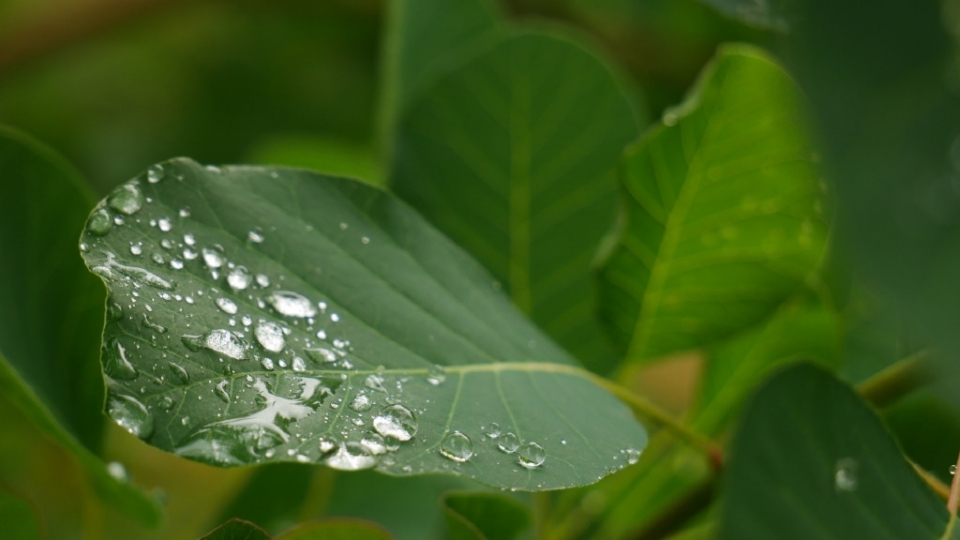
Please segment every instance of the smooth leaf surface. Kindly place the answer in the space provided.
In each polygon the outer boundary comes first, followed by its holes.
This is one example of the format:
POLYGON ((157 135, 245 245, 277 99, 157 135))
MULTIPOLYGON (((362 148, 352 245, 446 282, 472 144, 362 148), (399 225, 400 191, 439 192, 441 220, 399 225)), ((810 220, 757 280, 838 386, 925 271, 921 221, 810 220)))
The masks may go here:
POLYGON ((298 516, 310 490, 313 469, 305 465, 293 463, 276 463, 258 467, 253 473, 245 486, 236 495, 221 515, 223 521, 236 518, 255 523, 269 532, 274 533, 281 531, 296 523, 298 516))
POLYGON ((825 240, 825 226, 821 216, 819 179, 802 117, 801 97, 795 83, 764 53, 749 46, 727 46, 706 69, 691 96, 678 109, 665 113, 665 125, 651 131, 626 155, 622 176, 627 206, 627 223, 619 244, 602 271, 601 307, 603 315, 628 362, 641 362, 675 351, 701 347, 738 333, 764 320, 818 268, 825 240))
POLYGON ((4 537, 10 540, 40 540, 40 535, 36 517, 33 510, 28 502, 4 490, 0 490, 0 524, 3 524, 3 531, 4 537))
POLYGON ((517 306, 558 342, 592 367, 598 365, 604 341, 596 319, 596 291, 590 272, 599 244, 613 225, 616 212, 615 168, 622 150, 638 133, 631 106, 611 72, 589 50, 557 34, 525 33, 503 41, 458 67, 422 93, 400 120, 390 178, 393 190, 482 262, 510 294, 517 306))
POLYGON ((103 420, 96 412, 101 408, 103 387, 97 363, 97 334, 103 312, 103 298, 95 279, 91 281, 75 251, 76 230, 82 226, 90 197, 74 170, 53 152, 18 132, 0 127, 0 237, 0 391, 44 431, 76 456, 103 499, 144 523, 156 524, 161 516, 156 504, 135 488, 108 475, 106 465, 91 452, 98 449, 103 420))
POLYGON ((232 519, 205 535, 201 540, 272 540, 270 536, 265 531, 254 524, 240 519, 232 519))
POLYGON ((452 540, 514 540, 531 525, 530 511, 525 506, 516 500, 507 496, 493 493, 461 492, 463 493, 448 493, 441 502, 446 515, 449 535, 452 540))
POLYGON ((784 540, 874 538, 913 540, 942 538, 948 521, 946 506, 915 473, 873 411, 850 388, 819 368, 803 364, 782 371, 760 389, 749 405, 731 448, 729 468, 722 480, 723 502, 717 538, 721 540, 764 540, 774 536, 784 540))
POLYGON ((374 467, 392 475, 443 473, 470 477, 495 486, 529 490, 552 489, 593 483, 615 467, 614 454, 643 447, 647 436, 628 410, 510 305, 483 269, 404 204, 384 192, 358 182, 303 171, 249 167, 206 168, 184 158, 160 165, 120 188, 92 212, 81 246, 88 265, 110 288, 103 363, 108 380, 108 413, 122 426, 157 447, 193 459, 224 466, 277 461, 313 462, 348 470, 374 467))
POLYGON ((787 32, 802 14, 802 2, 798 0, 700 0, 723 14, 752 26, 783 32, 787 32))

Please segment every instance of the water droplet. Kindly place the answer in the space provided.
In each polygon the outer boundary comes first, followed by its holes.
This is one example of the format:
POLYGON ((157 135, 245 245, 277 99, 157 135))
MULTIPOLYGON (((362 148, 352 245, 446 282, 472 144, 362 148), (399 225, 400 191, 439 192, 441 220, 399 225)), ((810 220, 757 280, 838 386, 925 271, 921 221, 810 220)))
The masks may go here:
POLYGON ((167 328, 153 321, 145 314, 143 315, 142 324, 143 326, 154 331, 158 333, 163 334, 167 332, 167 328))
POLYGON ((374 418, 373 425, 377 432, 386 437, 393 437, 401 441, 408 441, 415 435, 418 427, 418 421, 411 411, 401 405, 397 404, 386 407, 374 418))
POLYGON ((253 243, 259 244, 264 241, 264 237, 261 230, 257 229, 248 231, 248 239, 253 243))
POLYGON ((87 230, 91 233, 98 236, 106 235, 112 229, 113 225, 111 217, 108 211, 104 208, 100 208, 92 213, 87 223, 87 230))
POLYGON ((314 361, 331 363, 337 361, 337 356, 332 350, 325 348, 310 348, 304 350, 314 361))
POLYGON ((173 398, 169 396, 163 396, 160 402, 160 406, 163 410, 168 412, 172 410, 175 404, 175 402, 173 398))
POLYGON ((182 260, 176 259, 171 259, 170 264, 171 268, 175 270, 179 270, 183 268, 184 264, 182 260))
POLYGON ((364 244, 368 244, 370 243, 370 239, 367 237, 365 236, 361 238, 361 242, 364 244))
POLYGON ((138 187, 129 183, 123 185, 112 193, 108 199, 108 205, 115 210, 124 214, 129 215, 135 214, 142 207, 144 200, 143 196, 138 187))
POLYGON ((184 241, 186 245, 190 246, 194 246, 196 245, 196 241, 194 235, 188 233, 183 236, 184 241))
POLYGON ((182 218, 186 218, 190 216, 191 212, 189 208, 188 207, 184 207, 179 210, 178 215, 182 218))
POLYGON ((125 347, 114 337, 109 343, 103 354, 103 365, 105 373, 111 378, 121 380, 129 380, 136 379, 139 374, 134 365, 128 361, 125 347))
POLYGON ((842 491, 851 492, 857 490, 858 480, 858 472, 859 464, 857 460, 850 458, 844 458, 837 460, 835 465, 834 482, 836 491, 842 491))
POLYGON ((331 436, 321 436, 318 441, 318 446, 322 456, 326 456, 335 450, 339 447, 340 443, 337 439, 331 436))
POLYGON ((957 467, 955 464, 950 466, 949 471, 951 475, 955 475, 957 468, 957 467))
POLYGON ((117 461, 112 461, 107 464, 107 470, 109 475, 115 479, 121 482, 127 482, 129 478, 127 471, 123 464, 117 461))
POLYGON ((264 349, 271 352, 279 353, 284 349, 285 343, 284 335, 282 329, 277 325, 271 322, 260 322, 255 329, 255 335, 257 340, 264 349))
POLYGON ((107 408, 109 416, 122 427, 135 436, 141 439, 147 439, 152 435, 154 427, 154 420, 144 405, 134 397, 115 393, 108 393, 107 408))
POLYGON ((114 225, 118 226, 122 226, 125 222, 125 220, 123 216, 117 215, 118 216, 114 216, 113 221, 114 225))
MULTIPOLYGON (((628 464, 632 465, 637 463, 642 452, 633 448, 626 449, 627 460, 628 464)), ((561 441, 564 443, 565 445, 565 441, 561 441)))
POLYGON ((273 362, 272 359, 268 358, 269 357, 265 357, 261 360, 261 364, 264 369, 268 371, 272 371, 275 367, 273 362))
POLYGON ((340 222, 339 226, 341 230, 345 230, 348 228, 348 224, 344 222, 340 222))
POLYGON ((147 172, 147 179, 150 184, 155 184, 161 181, 165 176, 165 172, 161 165, 156 165, 149 168, 147 172))
POLYGON ((93 268, 93 271, 108 278, 112 275, 112 271, 115 270, 119 273, 153 287, 165 290, 173 290, 175 284, 162 278, 159 276, 142 268, 124 265, 117 262, 114 253, 106 253, 108 258, 103 265, 93 268))
POLYGON ((387 449, 384 438, 380 434, 373 432, 367 432, 360 441, 360 444, 375 455, 380 455, 386 453, 387 449))
POLYGON ((336 313, 331 313, 330 318, 331 321, 334 322, 339 322, 340 320, 340 316, 336 313))
POLYGON ((442 456, 459 463, 466 462, 474 455, 472 443, 468 437, 458 431, 447 434, 441 442, 439 451, 442 456))
POLYGON ((300 357, 294 357, 291 365, 292 369, 296 372, 302 372, 306 370, 306 365, 304 359, 300 357))
POLYGON ((386 393, 386 390, 383 384, 384 380, 383 376, 378 374, 371 374, 366 377, 364 382, 365 386, 371 389, 381 392, 386 393))
POLYGON ((428 373, 427 381, 432 385, 436 386, 440 384, 444 381, 446 377, 444 368, 439 365, 432 365, 428 373))
POLYGON ((122 307, 119 303, 111 301, 107 306, 107 315, 110 320, 115 321, 120 319, 123 315, 123 311, 122 307))
POLYGON ((222 170, 221 172, 221 168, 215 165, 207 165, 206 164, 205 169, 215 174, 221 174, 222 170))
POLYGON ((491 438, 491 439, 495 439, 499 437, 501 433, 501 428, 499 424, 495 422, 491 422, 484 431, 484 434, 491 438))
POLYGON ((138 256, 142 254, 143 250, 141 244, 131 244, 130 246, 130 250, 131 254, 138 256))
POLYGON ((238 266, 230 271, 227 276, 228 285, 235 291, 245 290, 251 283, 253 279, 247 269, 243 266, 238 266))
POLYGON ((530 442, 520 448, 518 452, 518 460, 519 464, 528 469, 533 469, 542 465, 546 457, 546 453, 542 446, 535 442, 530 442))
POLYGON ((259 286, 264 288, 269 287, 270 283, 269 277, 264 274, 257 274, 255 279, 259 286))
POLYGON ((349 405, 352 410, 359 412, 364 412, 368 410, 372 407, 373 403, 371 399, 366 394, 361 392, 353 399, 349 405))
POLYGON ((165 260, 161 253, 157 252, 155 252, 151 257, 153 261, 157 264, 162 265, 165 263, 165 260))
POLYGON ((510 454, 516 452, 520 445, 520 442, 517 436, 511 432, 507 432, 498 440, 498 448, 505 453, 510 454))
POLYGON ((228 314, 233 315, 237 313, 238 309, 236 303, 231 300, 227 298, 217 298, 215 301, 216 305, 224 312, 228 314))
POLYGON ((198 253, 194 250, 190 248, 184 248, 182 254, 184 259, 189 261, 194 260, 198 257, 198 253))
POLYGON ((316 315, 316 310, 307 298, 297 293, 289 291, 276 291, 267 296, 266 300, 278 313, 289 317, 306 318, 316 315))
POLYGON ((356 442, 349 442, 340 444, 336 452, 329 456, 325 461, 326 465, 337 470, 352 471, 366 469, 370 468, 376 465, 377 459, 368 449, 361 444, 356 442))
POLYGON ((89 246, 87 243, 83 242, 79 245, 81 252, 85 253, 89 251, 89 246))
POLYGON ((168 363, 168 366, 173 373, 178 377, 182 384, 189 384, 189 375, 185 368, 177 364, 170 362, 172 363, 168 363))
POLYGON ((221 267, 224 261, 220 251, 213 248, 203 248, 201 252, 205 263, 208 268, 215 269, 221 267))
POLYGON ((195 351, 202 347, 237 360, 243 360, 245 357, 245 346, 244 342, 228 330, 222 329, 215 329, 204 335, 200 336, 194 336, 186 335, 181 338, 185 345, 195 351))
POLYGON ((229 394, 226 389, 228 382, 227 380, 220 380, 216 385, 214 391, 217 396, 225 403, 230 403, 230 398, 229 394))
POLYGON ((158 220, 158 225, 159 229, 163 232, 169 232, 172 228, 171 220, 165 217, 158 220))

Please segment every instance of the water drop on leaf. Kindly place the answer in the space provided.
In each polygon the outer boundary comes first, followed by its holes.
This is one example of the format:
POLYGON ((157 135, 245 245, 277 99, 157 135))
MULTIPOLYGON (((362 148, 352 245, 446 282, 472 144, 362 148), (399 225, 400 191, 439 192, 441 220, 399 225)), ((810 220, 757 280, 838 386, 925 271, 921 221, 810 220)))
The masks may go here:
POLYGON ((109 213, 105 208, 99 208, 91 215, 87 223, 87 230, 91 233, 98 236, 103 236, 110 232, 113 226, 113 222, 109 213))
POLYGON ((122 427, 135 436, 141 439, 147 439, 152 435, 154 427, 154 420, 144 405, 134 397, 109 392, 107 402, 107 410, 109 415, 122 427))
POLYGON ((224 312, 228 314, 233 315, 237 313, 238 309, 236 303, 231 300, 227 298, 219 298, 215 300, 216 305, 224 312))
POLYGON ((520 448, 518 452, 518 460, 519 464, 528 469, 533 469, 542 465, 546 457, 546 453, 542 446, 535 442, 530 442, 520 448))
POLYGON ((444 367, 437 365, 432 365, 428 373, 427 381, 431 384, 435 386, 439 385, 444 381, 446 377, 444 367))
POLYGON ((119 380, 129 380, 136 379, 139 374, 134 365, 129 362, 126 356, 126 350, 122 344, 115 338, 110 341, 103 354, 103 365, 104 371, 109 377, 119 380))
POLYGON ((351 401, 349 405, 352 410, 359 412, 364 412, 368 410, 372 407, 373 403, 371 399, 366 394, 361 392, 351 401))
POLYGON ((316 315, 316 309, 308 299, 302 295, 289 291, 276 291, 266 297, 266 301, 280 314, 288 317, 305 318, 316 315))
POLYGON ((356 442, 350 442, 340 445, 337 451, 325 459, 326 465, 337 470, 352 471, 371 468, 377 464, 377 458, 370 451, 361 444, 356 442))
POLYGON ((373 425, 377 432, 386 437, 393 437, 401 441, 408 441, 415 435, 418 427, 418 421, 411 411, 402 405, 397 404, 386 407, 374 418, 373 425))
POLYGON ((502 451, 509 454, 516 452, 520 445, 520 442, 517 436, 513 432, 508 432, 499 439, 498 448, 502 451))
POLYGON ((255 329, 255 335, 257 340, 265 350, 276 353, 283 351, 285 344, 285 339, 282 329, 277 325, 271 322, 260 322, 255 329))
POLYGON ((251 283, 253 279, 247 269, 243 266, 238 266, 230 271, 227 276, 228 285, 235 291, 245 290, 251 283))
POLYGON ((439 451, 441 455, 456 462, 465 462, 473 456, 473 445, 469 438, 465 435, 457 431, 446 435, 441 442, 439 451))
POLYGON ((138 187, 130 183, 123 185, 114 191, 108 198, 108 205, 115 210, 127 215, 132 215, 139 211, 143 205, 144 199, 142 194, 138 187))
POLYGON ((501 428, 499 424, 495 422, 491 422, 484 432, 484 434, 491 438, 491 439, 495 439, 499 437, 501 432, 501 428))

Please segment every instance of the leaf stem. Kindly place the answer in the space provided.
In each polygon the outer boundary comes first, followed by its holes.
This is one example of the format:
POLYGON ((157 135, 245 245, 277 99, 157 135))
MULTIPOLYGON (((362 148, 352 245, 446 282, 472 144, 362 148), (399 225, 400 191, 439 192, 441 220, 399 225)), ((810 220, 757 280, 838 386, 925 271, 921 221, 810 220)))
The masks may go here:
POLYGON ((684 425, 670 414, 657 406, 650 401, 634 393, 628 389, 607 379, 591 374, 591 376, 595 383, 603 387, 625 402, 639 415, 669 431, 677 437, 707 455, 715 472, 721 469, 724 462, 724 456, 722 448, 715 442, 684 425))
POLYGON ((935 493, 945 501, 947 501, 950 495, 950 487, 947 486, 934 475, 911 460, 908 459, 908 461, 915 471, 927 484, 935 493))
POLYGON ((958 474, 957 469, 960 469, 960 455, 958 455, 958 459, 955 468, 950 490, 947 506, 951 516, 955 516, 958 508, 958 502, 960 502, 960 474, 958 474))
POLYGON ((930 380, 930 371, 926 361, 928 355, 926 351, 920 351, 897 362, 876 374, 857 386, 858 392, 862 398, 878 408, 885 407, 911 391, 918 388, 930 380))

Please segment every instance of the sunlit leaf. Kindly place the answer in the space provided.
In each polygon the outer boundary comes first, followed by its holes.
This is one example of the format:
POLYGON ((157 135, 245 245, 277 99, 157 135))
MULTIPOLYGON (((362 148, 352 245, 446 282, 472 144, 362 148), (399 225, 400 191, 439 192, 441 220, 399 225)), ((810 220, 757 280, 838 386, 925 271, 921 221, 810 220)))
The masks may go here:
POLYGON ((645 446, 646 434, 627 409, 512 307, 483 269, 401 202, 374 187, 304 171, 250 167, 204 168, 189 160, 177 160, 152 167, 145 175, 118 188, 92 212, 83 237, 85 262, 110 288, 103 363, 108 380, 107 411, 120 425, 151 444, 189 458, 223 466, 282 461, 322 463, 343 470, 371 468, 393 475, 443 473, 470 477, 495 486, 530 490, 551 489, 592 483, 616 468, 615 454, 645 446))

